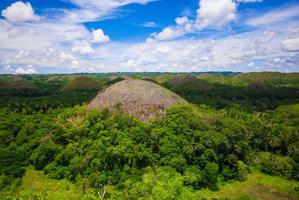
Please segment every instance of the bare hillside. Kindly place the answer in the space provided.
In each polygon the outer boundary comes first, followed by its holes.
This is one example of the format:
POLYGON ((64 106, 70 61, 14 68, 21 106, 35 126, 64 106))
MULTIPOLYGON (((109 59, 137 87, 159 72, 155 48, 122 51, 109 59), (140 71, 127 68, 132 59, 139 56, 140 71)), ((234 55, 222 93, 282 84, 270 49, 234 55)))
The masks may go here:
POLYGON ((89 109, 99 109, 108 108, 112 110, 115 109, 116 104, 120 103, 122 108, 124 112, 132 116, 138 117, 142 120, 148 120, 156 116, 162 116, 165 114, 165 110, 169 107, 176 104, 182 104, 187 103, 185 100, 165 88, 151 82, 142 80, 127 79, 113 85, 109 87, 101 93, 96 96, 94 100, 88 105, 89 109))

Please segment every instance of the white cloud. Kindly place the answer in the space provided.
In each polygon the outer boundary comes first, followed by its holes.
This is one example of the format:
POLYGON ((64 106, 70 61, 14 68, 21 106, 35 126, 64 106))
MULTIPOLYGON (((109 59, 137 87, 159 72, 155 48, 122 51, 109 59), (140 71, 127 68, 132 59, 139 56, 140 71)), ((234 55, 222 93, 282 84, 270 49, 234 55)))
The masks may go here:
POLYGON ((184 25, 188 23, 189 23, 189 21, 188 17, 184 16, 183 17, 179 17, 175 19, 176 24, 179 25, 184 25))
POLYGON ((185 30, 180 28, 177 28, 167 27, 163 29, 162 32, 158 33, 151 34, 153 35, 146 41, 151 42, 156 40, 160 41, 165 40, 169 40, 177 38, 185 34, 185 30))
POLYGON ((153 1, 157 1, 155 0, 67 0, 69 1, 78 6, 79 6, 79 9, 70 11, 68 10, 65 11, 66 16, 64 17, 68 20, 79 22, 101 20, 112 17, 115 17, 115 12, 116 12, 122 7, 131 4, 146 4, 153 1))
POLYGON ((151 22, 145 22, 143 25, 143 27, 152 28, 156 27, 159 25, 155 22, 149 21, 151 22))
POLYGON ((286 62, 286 59, 284 58, 277 57, 275 58, 271 61, 275 64, 282 64, 286 62))
POLYGON ((71 51, 77 53, 82 54, 86 54, 93 53, 94 51, 89 42, 84 40, 85 41, 79 41, 75 42, 75 43, 71 50, 73 50, 71 51))
POLYGON ((147 41, 154 41, 169 40, 177 38, 185 35, 192 32, 199 31, 205 28, 210 27, 220 27, 230 22, 235 20, 237 17, 237 3, 232 0, 199 0, 199 8, 197 11, 197 15, 195 20, 190 20, 187 16, 179 17, 175 19, 176 25, 164 28, 160 33, 154 33, 149 37, 147 41))
POLYGON ((110 39, 108 35, 105 35, 103 30, 102 29, 99 29, 92 31, 92 43, 106 43, 110 41, 110 39))
POLYGON ((33 21, 37 21, 40 19, 36 14, 35 16, 34 11, 30 3, 25 3, 21 1, 20 1, 13 3, 13 4, 2 11, 2 16, 6 18, 8 21, 15 22, 24 22, 33 21))
MULTIPOLYGON (((234 6, 238 5, 228 0, 220 0, 219 6, 211 7, 210 14, 199 11, 197 16, 184 16, 175 19, 175 26, 166 27, 161 33, 154 34, 148 39, 156 42, 110 42, 104 45, 94 45, 93 42, 109 42, 108 37, 103 30, 94 33, 78 22, 87 19, 98 19, 109 15, 127 3, 134 3, 138 0, 122 0, 80 1, 84 6, 77 3, 80 7, 71 11, 76 15, 73 20, 59 16, 56 20, 44 19, 34 23, 12 23, 7 20, 0 19, 0 73, 7 71, 15 72, 19 68, 18 72, 34 72, 36 67, 38 72, 42 72, 46 69, 55 71, 62 70, 70 72, 148 71, 197 71, 220 70, 247 71, 276 69, 275 67, 280 66, 279 71, 290 69, 298 72, 299 54, 295 49, 299 46, 294 41, 299 35, 290 31, 295 28, 287 22, 285 26, 261 28, 251 32, 227 36, 206 38, 200 39, 183 37, 186 34, 201 30, 205 27, 220 28, 238 17, 234 6), (78 19, 79 13, 85 13, 86 18, 78 19), (105 4, 103 11, 100 11, 100 4, 105 4), (182 37, 178 40, 166 41, 178 37, 182 37), (88 13, 87 3, 92 11, 88 13), (32 64, 32 70, 25 67, 32 64), (220 4, 228 6, 221 7, 220 4), (92 3, 98 4, 95 7, 92 3), (95 8, 97 12, 93 12, 95 8)), ((150 2, 145 0, 137 2, 142 3, 150 2)), ((213 0, 201 0, 207 2, 213 0)))
POLYGON ((212 40, 213 39, 186 39, 171 41, 163 41, 151 43, 139 42, 141 43, 134 43, 112 42, 105 45, 94 46, 92 50, 89 41, 83 40, 75 43, 73 53, 59 48, 49 48, 24 51, 0 51, 0 63, 4 63, 3 66, 8 64, 12 66, 21 66, 29 63, 35 66, 51 68, 61 68, 63 65, 65 70, 69 69, 72 72, 93 72, 144 71, 209 71, 222 70, 245 71, 265 71, 275 69, 281 71, 285 71, 289 69, 293 71, 299 71, 298 65, 299 61, 299 54, 295 52, 287 52, 282 50, 281 43, 284 39, 294 35, 286 32, 295 28, 289 27, 284 33, 271 31, 258 31, 229 36, 212 40), (5 64, 8 59, 9 63, 5 64))
POLYGON ((23 67, 18 67, 15 71, 16 74, 35 74, 37 73, 32 65, 27 65, 26 67, 22 68, 23 67))
POLYGON ((48 69, 55 68, 62 70, 62 65, 64 70, 72 70, 81 71, 92 69, 100 70, 103 67, 89 59, 91 56, 102 57, 96 54, 92 43, 104 43, 110 40, 109 36, 104 34, 104 31, 96 30, 93 32, 88 30, 81 22, 85 22, 91 20, 102 20, 116 12, 123 6, 133 3, 145 4, 153 0, 93 0, 89 0, 79 1, 75 0, 71 2, 76 4, 79 8, 66 10, 62 9, 51 9, 53 13, 40 17, 36 15, 30 3, 16 2, 1 12, 6 18, 0 20, 0 73, 7 71, 4 66, 11 63, 12 68, 14 73, 16 67, 23 66, 28 64, 48 69), (27 23, 31 21, 35 21, 35 23, 27 23), (19 12, 11 12, 13 11, 21 11, 19 12))
POLYGON ((64 52, 61 52, 59 56, 60 56, 61 61, 69 60, 73 60, 71 61, 75 60, 75 58, 72 54, 64 52))
POLYGON ((281 43, 282 47, 284 51, 292 52, 296 52, 299 51, 299 26, 298 26, 294 28, 293 28, 291 32, 289 34, 281 43))
POLYGON ((267 13, 260 16, 251 18, 246 21, 246 24, 252 26, 260 26, 272 24, 276 23, 283 22, 287 21, 295 17, 299 16, 299 5, 295 5, 287 7, 283 8, 280 8, 276 10, 273 10, 267 13))
POLYGON ((256 66, 257 65, 253 62, 251 62, 248 64, 248 68, 249 66, 251 68, 256 66))
POLYGON ((299 51, 299 37, 297 38, 291 39, 287 39, 283 41, 282 42, 282 46, 285 51, 287 51, 294 52, 299 51))
POLYGON ((236 15, 237 8, 237 4, 232 0, 201 0, 199 4, 201 6, 200 7, 197 11, 197 20, 196 25, 201 28, 203 28, 211 25, 216 26, 221 26, 236 19, 237 13, 236 15))

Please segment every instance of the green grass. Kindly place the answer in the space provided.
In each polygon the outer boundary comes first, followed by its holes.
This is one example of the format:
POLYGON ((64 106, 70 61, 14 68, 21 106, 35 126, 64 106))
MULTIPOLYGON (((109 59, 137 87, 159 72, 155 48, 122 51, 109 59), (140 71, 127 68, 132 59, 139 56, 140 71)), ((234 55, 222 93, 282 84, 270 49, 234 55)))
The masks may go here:
POLYGON ((68 199, 80 199, 81 192, 79 190, 75 185, 70 182, 66 180, 56 180, 48 178, 42 171, 37 171, 32 168, 32 167, 28 167, 25 174, 22 179, 22 183, 20 187, 18 192, 20 196, 24 196, 25 198, 23 199, 33 199, 37 197, 39 197, 37 199, 61 200, 68 199))
POLYGON ((209 199, 214 199, 212 198, 221 199, 227 198, 230 199, 244 199, 273 200, 289 200, 287 199, 294 200, 299 199, 299 193, 295 191, 295 187, 299 187, 299 182, 287 180, 283 178, 279 177, 275 177, 263 174, 257 171, 254 171, 249 175, 247 180, 243 182, 236 181, 231 183, 220 185, 220 190, 215 192, 205 189, 201 190, 197 193, 202 197, 209 199))
MULTIPOLYGON (((254 171, 249 175, 247 180, 243 182, 237 181, 220 185, 220 190, 215 192, 208 189, 203 189, 196 192, 200 198, 198 199, 220 199, 253 200, 295 200, 299 199, 299 192, 294 189, 299 187, 299 182, 287 180, 283 178, 270 176, 257 171, 254 171)), ((79 199, 96 199, 94 198, 85 198, 89 196, 82 195, 81 191, 72 183, 66 180, 56 180, 48 178, 42 171, 35 171, 32 167, 28 167, 24 176, 22 179, 22 183, 18 191, 15 195, 17 197, 23 197, 14 199, 39 199, 56 200, 79 199)))

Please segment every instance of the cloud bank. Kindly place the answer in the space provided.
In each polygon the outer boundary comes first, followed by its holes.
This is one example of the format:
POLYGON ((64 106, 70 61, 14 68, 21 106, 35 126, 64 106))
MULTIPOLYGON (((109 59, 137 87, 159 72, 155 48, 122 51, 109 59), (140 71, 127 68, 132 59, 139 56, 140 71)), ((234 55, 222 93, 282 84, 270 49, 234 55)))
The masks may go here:
MULTIPOLYGON (((72 72, 100 72, 139 71, 207 71, 227 70, 236 71, 267 71, 271 70, 284 71, 299 71, 299 24, 295 17, 299 17, 298 6, 288 6, 261 14, 261 13, 245 18, 241 23, 238 8, 239 3, 258 3, 262 1, 203 0, 199 1, 195 16, 179 16, 174 19, 175 25, 166 27, 159 32, 151 34, 146 41, 115 41, 101 28, 89 30, 81 21, 104 19, 125 6, 133 3, 146 4, 153 1, 149 0, 105 0, 101 1, 91 0, 69 0, 79 8, 65 11, 60 15, 49 17, 37 15, 30 3, 20 2, 13 3, 1 12, 4 19, 0 19, 0 73, 23 73, 72 72), (230 23, 239 23, 252 28, 248 31, 237 33, 230 30, 230 23), (216 33, 229 33, 222 36, 197 37, 207 29, 212 30, 216 33), (78 17, 83 13, 87 12, 90 7, 91 11, 88 15, 78 17)), ((142 26, 151 27, 156 27, 157 23, 147 22, 142 26)))

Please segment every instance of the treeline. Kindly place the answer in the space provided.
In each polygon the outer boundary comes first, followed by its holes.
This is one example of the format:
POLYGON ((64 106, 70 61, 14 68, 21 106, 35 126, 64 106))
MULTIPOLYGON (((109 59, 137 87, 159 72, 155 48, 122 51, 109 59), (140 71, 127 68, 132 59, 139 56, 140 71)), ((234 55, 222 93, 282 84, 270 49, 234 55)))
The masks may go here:
POLYGON ((107 110, 86 112, 85 107, 79 107, 56 110, 46 114, 23 115, 1 110, 0 115, 1 144, 0 153, 0 170, 1 177, 0 181, 2 192, 11 190, 18 185, 18 180, 22 175, 24 166, 33 165, 36 169, 44 171, 49 177, 57 179, 67 179, 79 185, 83 193, 92 190, 98 191, 107 190, 105 198, 116 199, 158 198, 169 199, 173 197, 188 198, 196 198, 196 191, 206 187, 216 191, 219 183, 234 180, 246 180, 247 174, 253 169, 259 169, 265 173, 282 176, 291 179, 299 180, 299 125, 299 104, 291 106, 284 106, 272 112, 256 115, 247 113, 237 106, 226 110, 216 111, 204 106, 196 107, 185 105, 179 105, 169 109, 166 116, 149 122, 143 122, 139 120, 125 115, 119 110, 114 114, 107 110))
POLYGON ((28 114, 32 114, 40 112, 42 113, 46 113, 50 110, 61 108, 72 107, 76 105, 81 105, 90 101, 95 97, 99 89, 81 89, 63 90, 64 81, 59 81, 53 82, 45 80, 40 81, 30 83, 35 87, 29 88, 22 88, 22 82, 17 83, 20 88, 7 88, 9 87, 0 88, 0 108, 2 108, 19 113, 28 114))
POLYGON ((272 110, 282 105, 285 105, 297 103, 299 100, 299 89, 287 87, 275 87, 271 85, 264 83, 252 83, 245 86, 241 86, 225 85, 217 83, 210 84, 209 82, 203 83, 209 86, 207 87, 194 87, 192 82, 187 82, 180 85, 173 86, 166 83, 165 82, 164 86, 178 94, 183 97, 187 100, 192 103, 199 104, 204 104, 209 105, 217 109, 221 109, 232 106, 235 104, 237 104, 245 108, 249 111, 261 111, 272 110))
MULTIPOLYGON (((30 97, 23 97, 27 95, 22 94, 20 95, 20 91, 16 91, 19 96, 5 96, 1 97, 0 102, 0 107, 5 109, 19 113, 28 114, 32 114, 40 112, 41 113, 46 113, 54 109, 61 108, 72 107, 76 105, 81 105, 90 101, 95 97, 99 90, 92 89, 90 90, 81 90, 59 91, 51 94, 47 96, 36 96, 34 95, 30 97)), ((29 94, 32 94, 32 91, 28 91, 29 94)), ((22 90, 21 92, 23 93, 26 91, 22 90)))
POLYGON ((122 73, 100 74, 64 75, 46 75, 24 76, 18 77, 22 81, 12 81, 15 77, 3 76, 0 85, 0 107, 15 111, 29 114, 39 112, 46 113, 50 109, 69 107, 89 102, 97 93, 101 84, 103 84, 103 88, 107 87, 120 81, 129 76, 134 78, 143 79, 161 84, 171 90, 178 94, 190 102, 196 104, 205 104, 217 109, 222 109, 233 106, 237 104, 249 111, 261 111, 272 110, 282 105, 287 105, 299 102, 299 76, 295 73, 288 74, 278 73, 259 73, 237 74, 226 72, 221 73, 207 74, 199 74, 193 73, 193 79, 176 85, 168 84, 172 79, 178 75, 174 73, 122 73), (8 88, 3 86, 8 83, 13 84, 15 88, 8 88), (65 90, 65 88, 73 88, 70 90, 65 90), (197 81, 195 75, 199 75, 197 81), (26 90, 25 86, 29 87, 26 90))

